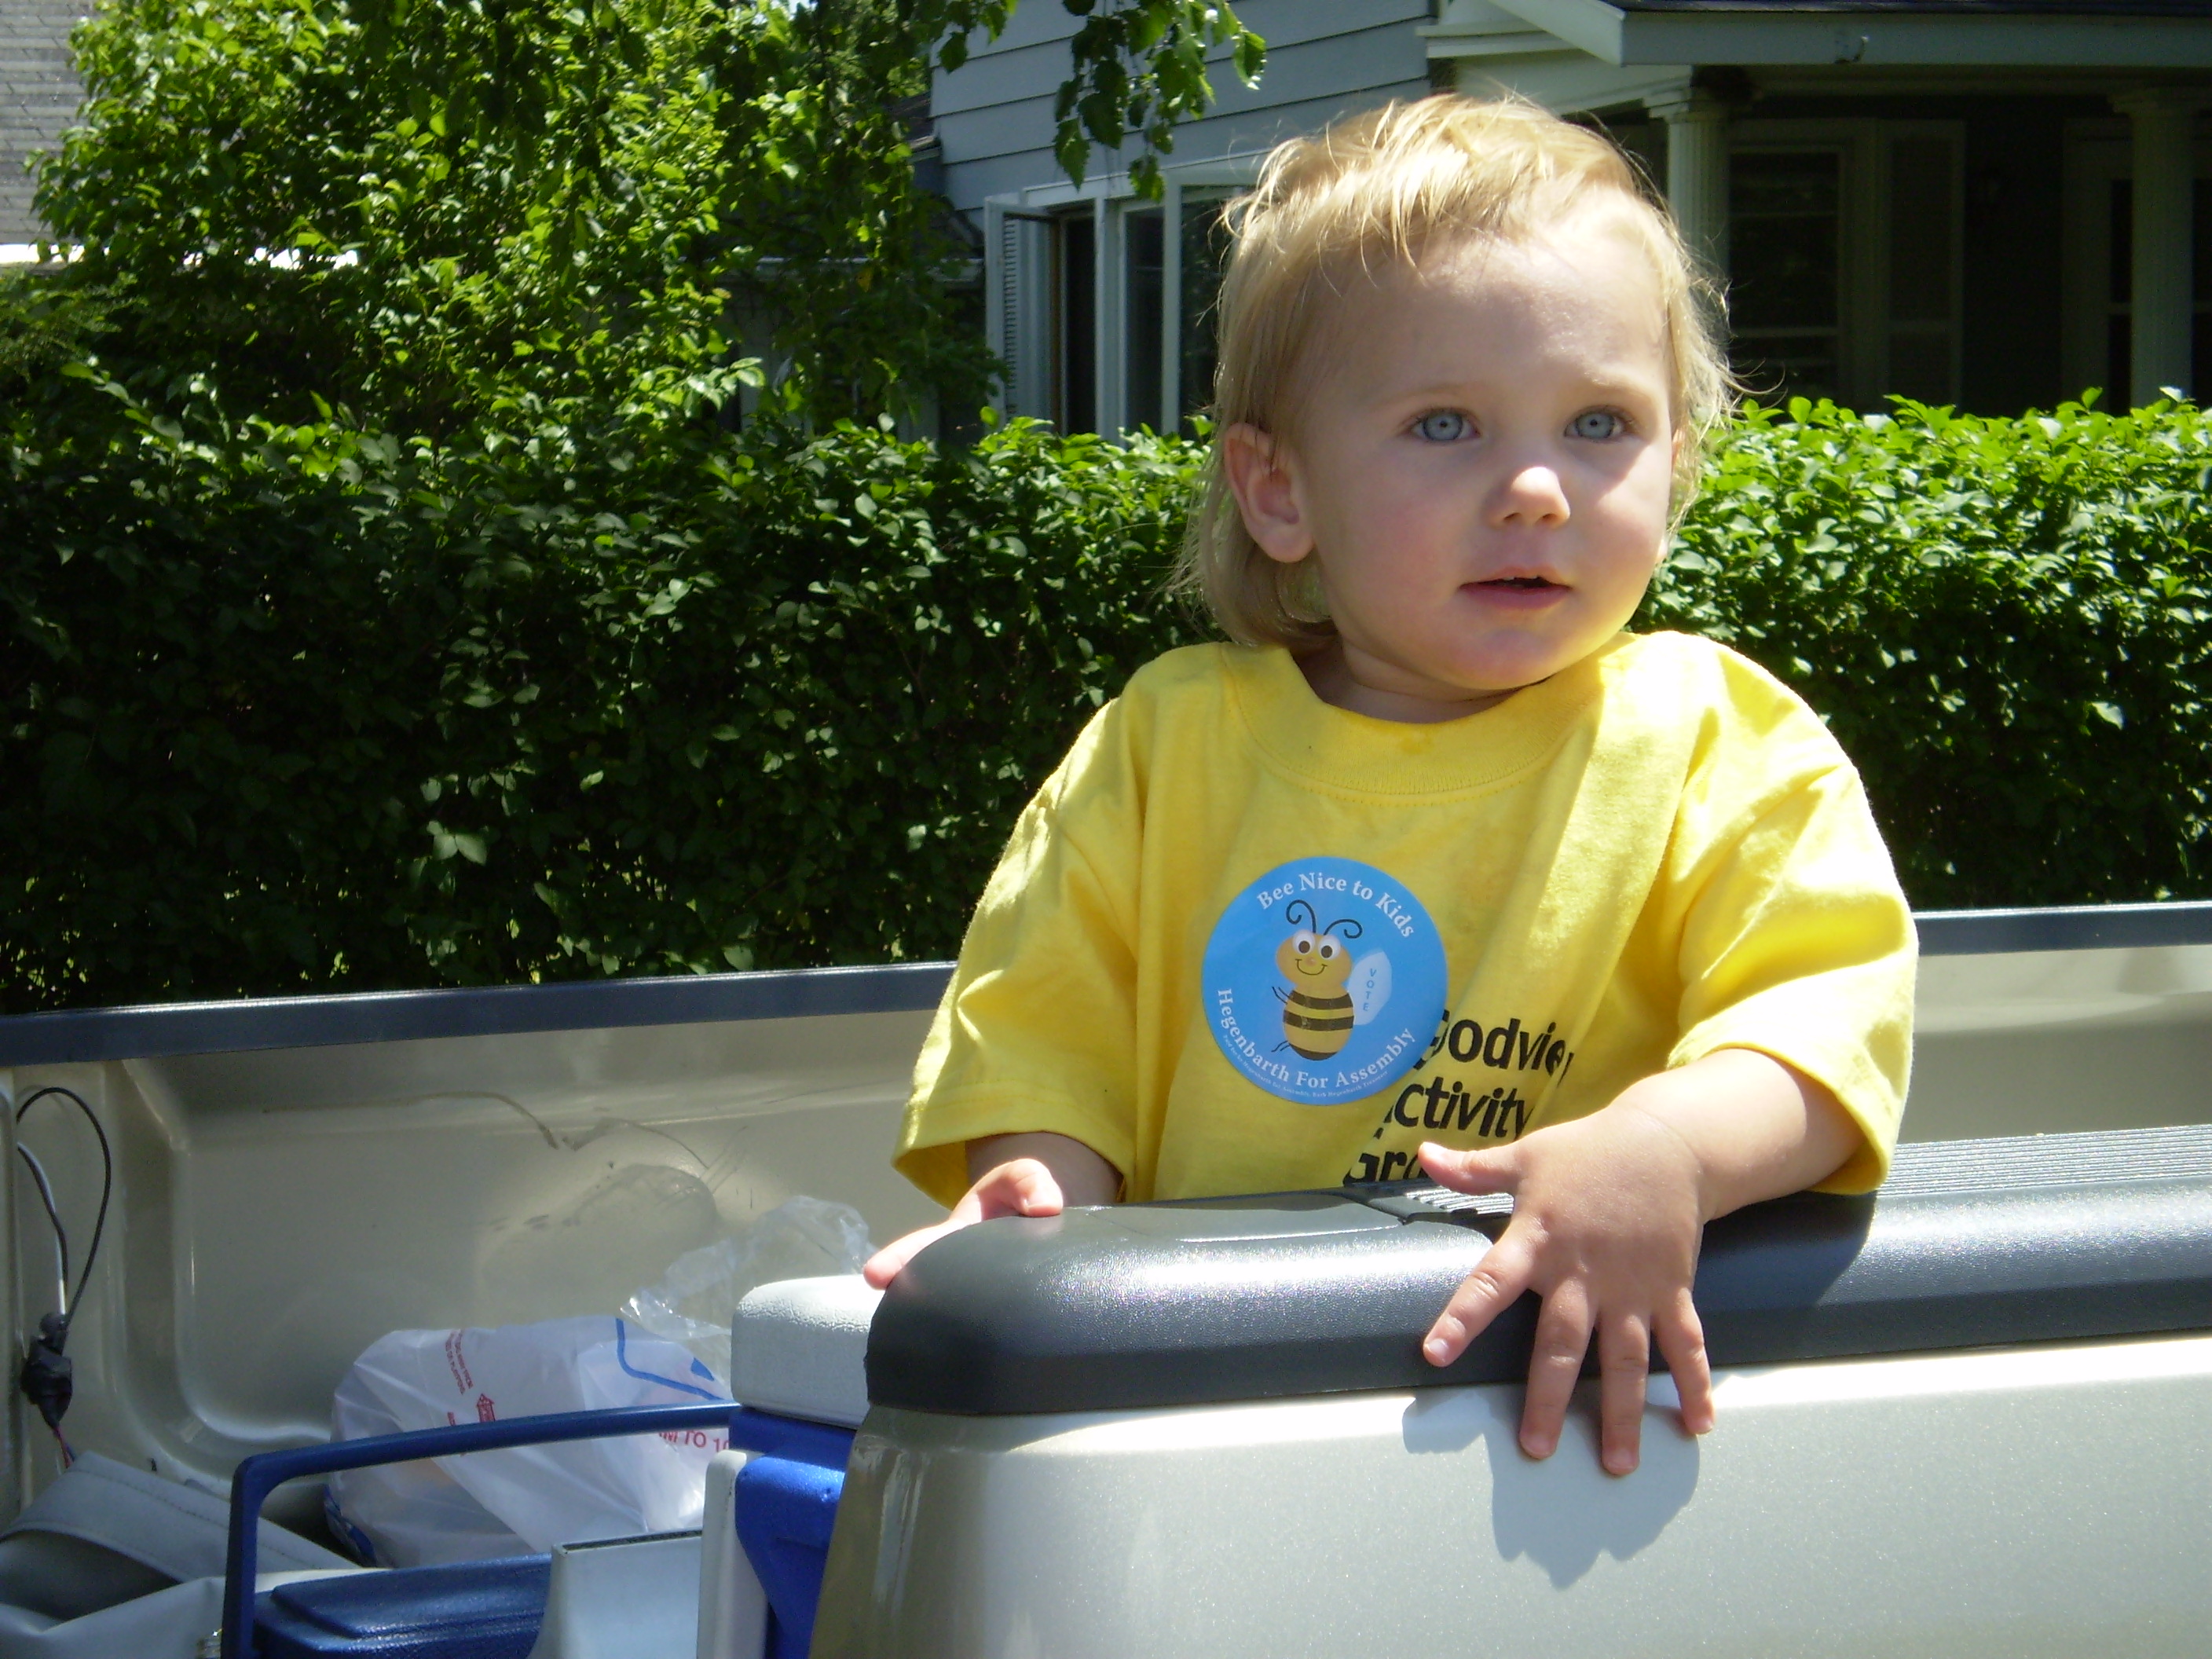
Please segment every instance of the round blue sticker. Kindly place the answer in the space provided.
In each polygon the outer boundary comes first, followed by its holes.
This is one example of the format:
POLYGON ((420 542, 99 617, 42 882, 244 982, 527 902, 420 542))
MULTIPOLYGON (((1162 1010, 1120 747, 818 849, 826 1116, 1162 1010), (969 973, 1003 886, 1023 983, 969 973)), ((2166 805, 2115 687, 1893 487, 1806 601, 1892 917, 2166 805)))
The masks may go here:
POLYGON ((1446 1005, 1446 959, 1441 939, 1424 908, 1402 884, 1370 866, 1342 858, 1320 857, 1279 865, 1243 890, 1224 910, 1211 936, 1202 966, 1207 1020, 1223 1052, 1245 1076, 1275 1096, 1309 1104, 1334 1104, 1363 1098, 1393 1083, 1419 1063, 1446 1005))

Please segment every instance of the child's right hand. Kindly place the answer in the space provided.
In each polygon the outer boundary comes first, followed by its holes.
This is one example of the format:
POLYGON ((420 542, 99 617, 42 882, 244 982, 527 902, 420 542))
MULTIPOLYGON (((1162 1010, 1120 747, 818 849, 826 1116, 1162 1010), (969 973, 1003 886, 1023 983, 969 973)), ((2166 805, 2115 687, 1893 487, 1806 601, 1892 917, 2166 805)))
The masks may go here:
POLYGON ((942 1236, 982 1221, 1006 1216, 1043 1217, 1059 1214, 1066 1205, 1111 1204, 1119 1194, 1121 1176, 1103 1158, 1073 1138, 1045 1131, 988 1137, 969 1144, 968 1157, 972 1184, 943 1223, 914 1231, 883 1247, 865 1264, 862 1271, 866 1282, 878 1289, 886 1288, 914 1255, 942 1236))

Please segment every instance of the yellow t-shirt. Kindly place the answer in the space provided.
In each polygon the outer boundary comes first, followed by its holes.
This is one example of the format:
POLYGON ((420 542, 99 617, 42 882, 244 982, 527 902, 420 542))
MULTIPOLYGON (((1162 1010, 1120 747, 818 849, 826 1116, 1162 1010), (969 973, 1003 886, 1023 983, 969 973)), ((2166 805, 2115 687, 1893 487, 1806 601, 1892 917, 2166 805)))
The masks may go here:
POLYGON ((1024 813, 982 896, 919 1063, 896 1161, 908 1178, 948 1205, 967 1187, 964 1143, 995 1133, 1052 1130, 1083 1141, 1122 1172, 1129 1200, 1277 1190, 1415 1176, 1420 1141, 1491 1146, 1601 1107, 1634 1080, 1729 1046, 1765 1051, 1828 1085, 1864 1131, 1865 1144, 1824 1188, 1866 1191, 1886 1173, 1907 1082, 1916 945, 1909 914, 1854 769, 1819 720, 1792 693, 1743 657, 1698 637, 1622 635, 1587 659, 1480 714, 1429 726, 1382 721, 1323 704, 1286 651, 1212 645, 1173 651, 1146 666, 1097 714, 1024 813))

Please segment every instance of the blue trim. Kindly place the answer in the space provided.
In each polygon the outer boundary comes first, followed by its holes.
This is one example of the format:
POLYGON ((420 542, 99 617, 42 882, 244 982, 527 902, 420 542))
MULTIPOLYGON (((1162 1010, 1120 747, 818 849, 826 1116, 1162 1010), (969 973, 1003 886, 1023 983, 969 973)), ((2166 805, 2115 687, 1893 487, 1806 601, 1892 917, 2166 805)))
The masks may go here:
POLYGON ((614 1322, 616 1328, 616 1355, 618 1365, 623 1373, 635 1379, 652 1382, 680 1393, 690 1395, 702 1400, 732 1404, 726 1397, 693 1385, 635 1368, 628 1361, 626 1352, 626 1322, 617 1316, 614 1322))
POLYGON ((718 1402, 622 1408, 518 1418, 321 1443, 250 1456, 238 1465, 232 1481, 221 1649, 222 1659, 252 1659, 258 1516, 270 1494, 287 1481, 313 1475, 525 1445, 547 1444, 712 1426, 726 1429, 730 1447, 842 1470, 854 1437, 853 1431, 718 1402))
POLYGON ((222 1659, 252 1659, 258 1519, 262 1508, 277 1485, 305 1476, 515 1446, 550 1443, 713 1425, 727 1428, 730 1445, 775 1453, 786 1437, 746 1422, 758 1415, 717 1404, 636 1407, 527 1417, 329 1443, 250 1456, 238 1464, 232 1484, 221 1649, 222 1659))
POLYGON ((774 1456, 751 1458, 737 1476, 734 1530, 769 1602, 772 1613, 767 1659, 805 1659, 811 1650, 828 1552, 845 1479, 844 1467, 774 1456))

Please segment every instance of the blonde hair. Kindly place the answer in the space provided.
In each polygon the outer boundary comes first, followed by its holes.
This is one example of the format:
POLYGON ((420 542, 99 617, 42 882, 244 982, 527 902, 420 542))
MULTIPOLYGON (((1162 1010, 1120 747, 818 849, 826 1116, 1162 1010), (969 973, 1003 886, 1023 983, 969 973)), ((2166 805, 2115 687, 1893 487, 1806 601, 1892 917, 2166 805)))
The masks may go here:
POLYGON ((1443 94, 1370 111, 1274 149, 1254 190, 1229 204, 1224 218, 1234 242, 1218 304, 1218 363, 1210 416, 1216 426, 1212 452, 1171 586, 1201 595, 1222 629, 1238 643, 1309 647, 1334 635, 1310 558, 1288 566, 1267 556, 1249 534, 1220 464, 1221 432, 1243 422, 1281 437, 1294 431, 1300 368, 1348 278, 1414 265, 1437 243, 1524 238, 1595 191, 1617 195, 1652 258, 1665 319, 1673 421, 1680 434, 1674 489, 1677 513, 1688 504, 1709 434, 1726 416, 1733 386, 1719 331, 1719 293, 1698 270, 1670 217, 1649 193, 1637 168, 1607 137, 1517 98, 1490 101, 1443 94))

